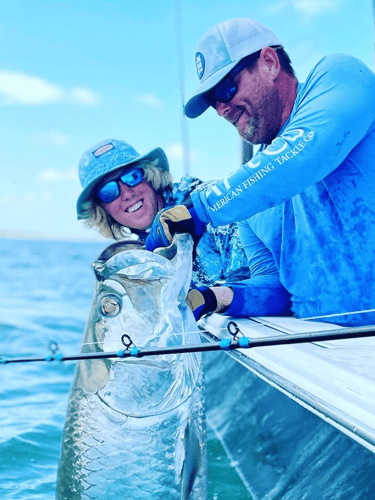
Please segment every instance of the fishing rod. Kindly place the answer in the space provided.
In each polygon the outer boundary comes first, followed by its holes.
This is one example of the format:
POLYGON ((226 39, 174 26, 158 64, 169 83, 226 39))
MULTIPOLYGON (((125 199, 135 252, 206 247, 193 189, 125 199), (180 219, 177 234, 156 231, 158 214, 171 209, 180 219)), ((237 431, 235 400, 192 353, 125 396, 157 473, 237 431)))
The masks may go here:
POLYGON ((241 332, 238 326, 234 321, 230 321, 227 326, 228 331, 232 337, 218 341, 192 345, 173 346, 148 349, 142 349, 135 346, 132 341, 129 335, 125 334, 121 337, 122 342, 126 348, 111 352, 99 352, 81 353, 77 355, 69 356, 65 356, 58 351, 58 347, 56 342, 50 342, 50 348, 52 353, 45 357, 31 358, 13 358, 1 357, 0 364, 20 363, 44 361, 70 361, 115 358, 139 358, 151 356, 174 354, 216 351, 231 351, 237 349, 246 349, 258 347, 262 347, 309 343, 320 341, 330 341, 334 340, 373 337, 375 336, 375 329, 374 325, 368 326, 343 328, 325 331, 321 331, 297 334, 286 334, 279 336, 264 338, 251 338, 243 336, 238 336, 241 332))

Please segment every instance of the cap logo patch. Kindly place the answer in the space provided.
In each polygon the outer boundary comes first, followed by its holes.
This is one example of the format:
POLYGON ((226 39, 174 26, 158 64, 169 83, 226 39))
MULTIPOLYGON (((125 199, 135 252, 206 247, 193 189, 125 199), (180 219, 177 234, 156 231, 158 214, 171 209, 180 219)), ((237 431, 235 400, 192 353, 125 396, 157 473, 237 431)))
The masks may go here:
POLYGON ((199 79, 201 79, 203 76, 205 69, 205 60, 203 54, 199 52, 197 52, 195 57, 197 73, 199 79))
POLYGON ((93 154, 96 157, 98 157, 104 154, 114 148, 113 144, 110 143, 103 146, 94 151, 93 154))

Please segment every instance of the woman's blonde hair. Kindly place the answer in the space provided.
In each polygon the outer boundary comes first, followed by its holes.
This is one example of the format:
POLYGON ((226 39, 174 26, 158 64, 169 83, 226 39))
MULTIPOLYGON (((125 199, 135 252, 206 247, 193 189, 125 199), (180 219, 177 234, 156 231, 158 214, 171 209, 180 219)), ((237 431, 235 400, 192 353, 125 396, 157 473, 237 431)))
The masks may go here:
MULTIPOLYGON (((124 226, 119 223, 99 205, 95 198, 93 192, 91 198, 82 205, 83 210, 82 217, 85 226, 89 228, 95 228, 105 237, 117 240, 132 239, 136 238, 131 228, 124 226)), ((140 167, 144 170, 145 178, 152 186, 157 193, 162 195, 164 191, 172 189, 172 177, 170 172, 157 167, 158 160, 152 161, 142 160, 131 165, 140 167)))

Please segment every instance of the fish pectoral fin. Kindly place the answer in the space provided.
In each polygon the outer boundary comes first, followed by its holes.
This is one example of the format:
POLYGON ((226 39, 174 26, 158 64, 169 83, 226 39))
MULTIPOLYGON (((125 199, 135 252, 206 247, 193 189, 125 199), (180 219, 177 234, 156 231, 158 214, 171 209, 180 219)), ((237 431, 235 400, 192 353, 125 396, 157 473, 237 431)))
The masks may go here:
POLYGON ((185 429, 184 440, 185 455, 181 473, 181 500, 188 500, 192 491, 199 468, 201 460, 201 450, 197 430, 196 432, 195 426, 188 423, 185 429))

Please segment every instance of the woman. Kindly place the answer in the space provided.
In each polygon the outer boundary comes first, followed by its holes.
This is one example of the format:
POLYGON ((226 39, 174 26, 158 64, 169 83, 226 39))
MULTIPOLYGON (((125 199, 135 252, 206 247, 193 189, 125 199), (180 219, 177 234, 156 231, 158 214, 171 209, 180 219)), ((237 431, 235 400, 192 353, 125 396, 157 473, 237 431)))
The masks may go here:
MULTIPOLYGON (((77 211, 78 219, 83 219, 86 226, 96 228, 103 236, 117 240, 130 239, 145 240, 156 214, 163 208, 183 203, 193 190, 203 185, 201 180, 190 177, 183 177, 179 183, 173 183, 165 153, 158 147, 142 157, 128 142, 112 139, 108 139, 97 144, 84 153, 79 163, 79 176, 83 190, 77 202, 77 211)), ((228 280, 235 281, 248 278, 249 274, 246 258, 241 246, 236 225, 233 224, 216 229, 208 225, 197 245, 193 265, 192 286, 203 288, 208 299, 212 296, 206 287, 228 280)), ((195 319, 210 310, 201 308, 195 319)))

